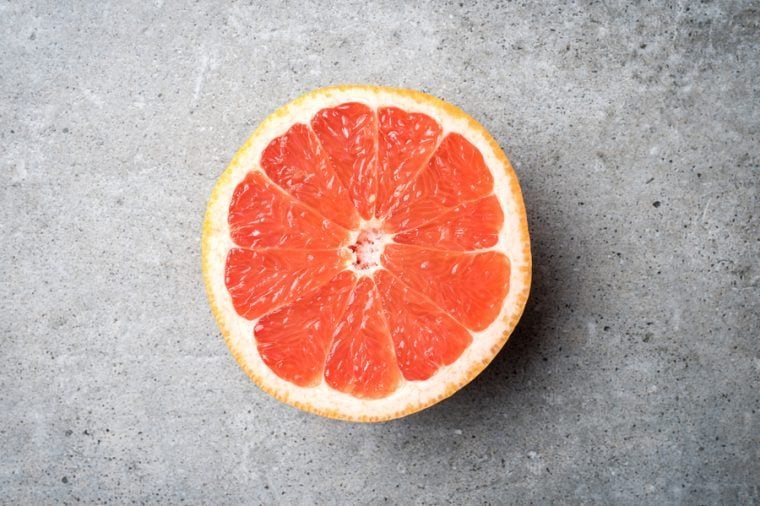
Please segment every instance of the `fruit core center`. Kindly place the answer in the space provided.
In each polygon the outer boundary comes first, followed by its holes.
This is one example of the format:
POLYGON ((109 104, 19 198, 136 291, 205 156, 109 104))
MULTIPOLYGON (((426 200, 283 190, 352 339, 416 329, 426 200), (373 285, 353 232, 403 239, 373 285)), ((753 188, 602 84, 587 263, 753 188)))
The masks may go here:
POLYGON ((384 247, 383 234, 374 228, 370 228, 361 231, 358 236, 355 243, 348 248, 353 252, 354 260, 353 264, 358 269, 369 269, 380 265, 380 258, 383 252, 384 247))

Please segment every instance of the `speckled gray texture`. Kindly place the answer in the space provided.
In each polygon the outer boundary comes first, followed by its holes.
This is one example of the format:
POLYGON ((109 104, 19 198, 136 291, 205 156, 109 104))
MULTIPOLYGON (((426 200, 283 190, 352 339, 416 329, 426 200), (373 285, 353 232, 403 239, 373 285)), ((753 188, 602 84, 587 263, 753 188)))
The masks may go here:
POLYGON ((232 3, 3 1, 0 5, 0 225, 0 299, 0 503, 351 504, 545 504, 551 502, 606 504, 747 504, 760 501, 760 308, 759 271, 760 11, 754 2, 606 3, 450 3, 362 2, 351 5, 232 3), (312 88, 341 82, 367 82, 421 89, 455 103, 483 122, 509 154, 522 181, 533 240, 535 285, 524 318, 506 348, 477 380, 449 400, 413 417, 379 425, 353 425, 304 414, 269 398, 251 383, 229 355, 210 313, 201 281, 199 239, 204 206, 215 179, 256 124, 279 105, 312 88))

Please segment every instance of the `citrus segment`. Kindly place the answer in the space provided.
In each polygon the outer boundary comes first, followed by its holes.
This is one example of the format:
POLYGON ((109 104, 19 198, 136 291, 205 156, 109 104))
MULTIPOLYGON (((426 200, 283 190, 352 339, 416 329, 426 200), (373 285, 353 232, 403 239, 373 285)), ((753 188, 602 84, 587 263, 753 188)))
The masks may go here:
POLYGON ((406 380, 427 380, 442 366, 452 364, 472 341, 472 337, 463 327, 426 298, 399 281, 385 270, 379 270, 374 278, 381 296, 384 313, 394 345, 395 353, 399 368, 406 380))
POLYGON ((314 292, 263 316, 254 326, 254 334, 258 350, 264 363, 278 376, 299 386, 313 386, 321 381, 326 355, 332 341, 332 334, 346 307, 348 298, 356 282, 356 277, 350 272, 344 271, 314 292))
POLYGON ((387 218, 386 227, 390 230, 403 230, 416 227, 438 216, 450 208, 465 201, 472 200, 489 195, 493 190, 493 178, 479 150, 460 134, 450 133, 443 139, 427 165, 419 174, 416 179, 399 194, 396 200, 397 205, 392 208, 387 218))
POLYGON ((413 182, 419 172, 425 165, 436 148, 441 132, 441 126, 429 116, 419 113, 410 113, 395 107, 385 107, 378 110, 379 135, 378 140, 379 163, 378 168, 378 198, 376 216, 382 218, 399 202, 397 197, 409 185, 413 182))
POLYGON ((332 160, 334 169, 349 192, 351 199, 362 218, 368 220, 373 218, 377 194, 377 122, 375 111, 366 105, 353 102, 321 110, 311 119, 311 126, 320 142, 332 160))
POLYGON ((346 228, 354 228, 358 223, 358 216, 350 199, 348 192, 334 170, 326 152, 321 146, 314 132, 305 124, 295 124, 284 134, 271 141, 261 155, 261 166, 269 177, 278 185, 297 199, 319 211, 322 215, 346 228))
POLYGON ((237 245, 247 248, 279 247, 323 249, 328 248, 337 249, 348 238, 348 231, 295 200, 271 183, 261 171, 253 171, 237 186, 232 196, 228 218, 231 238, 237 245))
POLYGON ((479 253, 450 252, 399 244, 391 244, 386 247, 382 257, 383 265, 400 280, 429 298, 460 323, 471 330, 483 330, 496 319, 508 290, 509 278, 509 263, 506 257, 501 253, 490 251, 479 253))
POLYGON ((225 283, 236 312, 245 319, 253 319, 292 301, 308 293, 324 284, 344 269, 345 257, 339 250, 300 250, 272 249, 252 250, 233 247, 228 253, 225 269, 225 283))
POLYGON ((496 197, 491 196, 459 205, 419 227, 404 231, 394 235, 394 241, 398 243, 411 244, 453 250, 472 250, 493 247, 498 242, 498 234, 503 225, 504 215, 496 197))
POLYGON ((333 388, 360 398, 379 398, 387 396, 395 390, 400 379, 400 375, 387 325, 383 316, 381 303, 374 283, 369 277, 361 277, 356 286, 349 300, 347 308, 335 330, 333 343, 326 362, 324 377, 327 383, 333 388))

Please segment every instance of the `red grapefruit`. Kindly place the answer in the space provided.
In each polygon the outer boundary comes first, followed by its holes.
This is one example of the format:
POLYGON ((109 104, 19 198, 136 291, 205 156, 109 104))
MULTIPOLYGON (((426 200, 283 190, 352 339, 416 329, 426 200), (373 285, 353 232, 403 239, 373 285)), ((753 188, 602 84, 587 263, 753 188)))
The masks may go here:
POLYGON ((203 272, 212 310, 231 351, 247 374, 264 390, 283 402, 324 416, 357 421, 380 421, 407 415, 444 399, 473 379, 502 348, 522 313, 530 288, 531 262, 527 222, 519 184, 507 158, 486 130, 458 108, 420 92, 372 86, 339 86, 316 90, 284 106, 266 119, 246 142, 216 184, 208 204, 202 239, 203 272))

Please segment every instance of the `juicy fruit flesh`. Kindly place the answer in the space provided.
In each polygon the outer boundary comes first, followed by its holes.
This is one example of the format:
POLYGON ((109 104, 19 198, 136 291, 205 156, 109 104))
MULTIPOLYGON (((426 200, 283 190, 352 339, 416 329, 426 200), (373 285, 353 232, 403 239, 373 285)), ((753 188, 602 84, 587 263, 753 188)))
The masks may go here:
POLYGON ((319 111, 308 124, 297 123, 269 143, 255 168, 237 185, 231 200, 228 218, 233 243, 225 264, 225 283, 237 314, 255 322, 253 334, 262 361, 279 377, 304 388, 326 383, 329 387, 359 398, 380 398, 390 395, 405 381, 424 381, 455 361, 474 340, 472 332, 484 330, 497 318, 509 286, 510 260, 495 249, 505 216, 493 192, 493 178, 478 149, 458 133, 443 134, 440 124, 428 116, 392 107, 371 108, 361 103, 348 103, 319 111))

